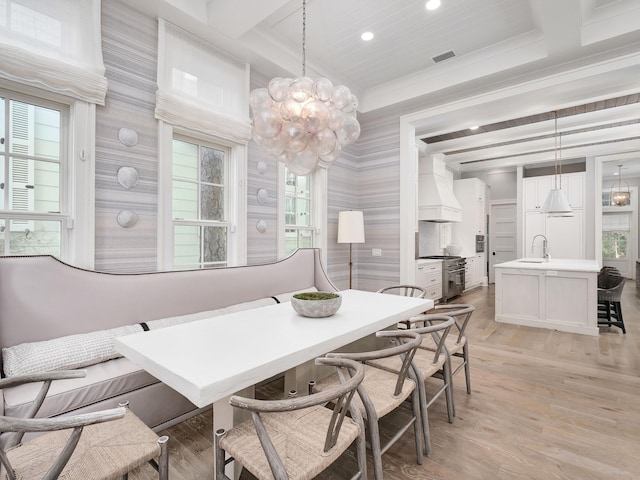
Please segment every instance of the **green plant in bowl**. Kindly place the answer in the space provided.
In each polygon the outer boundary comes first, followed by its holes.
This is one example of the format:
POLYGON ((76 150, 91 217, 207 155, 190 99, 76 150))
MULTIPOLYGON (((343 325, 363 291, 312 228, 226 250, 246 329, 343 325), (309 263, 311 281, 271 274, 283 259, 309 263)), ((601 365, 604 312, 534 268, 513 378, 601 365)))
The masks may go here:
POLYGON ((299 314, 306 317, 318 318, 327 317, 335 314, 340 307, 342 298, 338 293, 330 292, 302 292, 292 295, 291 303, 295 311, 299 314))
POLYGON ((338 294, 329 292, 304 292, 300 293, 294 294, 294 297, 301 300, 325 300, 338 298, 339 296, 338 294))

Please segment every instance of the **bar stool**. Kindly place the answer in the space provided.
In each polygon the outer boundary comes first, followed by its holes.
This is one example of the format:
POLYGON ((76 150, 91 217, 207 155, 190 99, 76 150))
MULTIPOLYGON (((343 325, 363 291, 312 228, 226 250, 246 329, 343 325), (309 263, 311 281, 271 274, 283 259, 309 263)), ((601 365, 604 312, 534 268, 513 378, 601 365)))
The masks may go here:
POLYGON ((625 278, 621 275, 613 273, 609 273, 602 283, 602 287, 598 287, 598 325, 607 326, 615 326, 621 329, 624 335, 626 331, 623 319, 621 304, 621 297, 625 282, 625 278))

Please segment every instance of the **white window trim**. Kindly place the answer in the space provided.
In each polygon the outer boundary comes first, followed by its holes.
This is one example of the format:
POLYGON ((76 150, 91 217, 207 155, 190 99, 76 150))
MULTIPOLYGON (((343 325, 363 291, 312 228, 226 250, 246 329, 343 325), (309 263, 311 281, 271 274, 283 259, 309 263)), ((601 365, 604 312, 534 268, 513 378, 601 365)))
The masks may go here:
POLYGON ((64 159, 61 163, 61 177, 60 181, 61 197, 61 209, 66 219, 62 226, 61 234, 62 238, 61 259, 73 265, 93 270, 95 262, 95 139, 96 109, 95 104, 73 99, 27 86, 0 81, 0 88, 47 101, 69 106, 68 125, 62 127, 61 135, 67 147, 63 150, 64 159))
POLYGON ((247 195, 246 188, 247 166, 247 145, 243 143, 237 143, 191 131, 159 121, 159 161, 158 183, 159 187, 158 198, 158 271, 174 269, 173 260, 173 230, 172 207, 172 142, 175 134, 207 142, 213 142, 223 144, 231 149, 228 174, 229 182, 228 211, 229 221, 228 266, 246 265, 247 259, 247 195))
POLYGON ((94 269, 95 259, 95 147, 96 125, 96 104, 76 100, 71 105, 68 138, 68 157, 69 161, 68 184, 63 183, 65 187, 63 191, 70 195, 67 199, 71 216, 67 224, 68 234, 67 243, 68 249, 66 258, 74 265, 90 269, 94 269), (69 184, 72 188, 65 188, 69 184))
MULTIPOLYGON (((324 265, 327 265, 327 209, 328 173, 326 169, 322 168, 317 168, 313 175, 313 180, 311 184, 311 200, 314 229, 314 248, 319 248, 321 251, 321 258, 324 265)), ((278 179, 277 183, 278 187, 278 208, 277 223, 278 227, 277 244, 277 253, 278 259, 282 259, 286 256, 285 251, 285 241, 286 217, 285 210, 286 206, 285 197, 286 190, 285 179, 285 163, 278 161, 278 179)))

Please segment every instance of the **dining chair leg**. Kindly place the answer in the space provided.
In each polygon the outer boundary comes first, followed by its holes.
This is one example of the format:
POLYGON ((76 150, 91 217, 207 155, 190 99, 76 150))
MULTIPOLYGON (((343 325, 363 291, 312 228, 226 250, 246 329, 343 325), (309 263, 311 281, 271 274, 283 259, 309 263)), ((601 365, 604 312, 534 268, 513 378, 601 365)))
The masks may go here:
POLYGON ((356 440, 356 450, 359 472, 364 472, 360 480, 366 480, 367 462, 367 452, 365 434, 359 436, 356 440))
POLYGON ((382 458, 381 460, 382 454, 380 442, 380 433, 377 419, 373 417, 367 411, 367 429, 369 433, 369 441, 371 446, 371 450, 374 469, 374 478, 377 480, 383 480, 382 458))
POLYGON ((226 431, 224 429, 220 429, 215 432, 214 437, 214 445, 215 467, 215 471, 214 480, 229 480, 229 477, 225 473, 225 451, 219 447, 219 442, 221 438, 225 435, 226 431))
POLYGON ((471 383, 469 359, 468 341, 463 346, 463 357, 465 374, 467 394, 471 394, 471 383))
POLYGON ((413 426, 414 430, 417 460, 417 464, 422 465, 424 459, 423 454, 425 450, 424 441, 424 437, 422 417, 419 391, 415 388, 412 394, 412 406, 415 419, 413 426))
POLYGON ((451 365, 450 356, 448 356, 447 361, 444 362, 443 369, 443 379, 446 383, 445 390, 445 396, 447 409, 448 419, 449 423, 453 423, 453 420, 455 416, 455 408, 454 401, 453 397, 451 365))
POLYGON ((161 452, 158 461, 158 466, 159 480, 169 480, 169 465, 168 436, 162 436, 158 438, 158 443, 160 446, 161 452))
POLYGON ((432 452, 430 438, 430 430, 428 416, 428 409, 426 406, 428 402, 425 384, 423 380, 418 382, 418 390, 420 398, 420 404, 422 408, 421 415, 422 424, 422 428, 424 439, 423 443, 424 447, 424 452, 429 458, 432 452))

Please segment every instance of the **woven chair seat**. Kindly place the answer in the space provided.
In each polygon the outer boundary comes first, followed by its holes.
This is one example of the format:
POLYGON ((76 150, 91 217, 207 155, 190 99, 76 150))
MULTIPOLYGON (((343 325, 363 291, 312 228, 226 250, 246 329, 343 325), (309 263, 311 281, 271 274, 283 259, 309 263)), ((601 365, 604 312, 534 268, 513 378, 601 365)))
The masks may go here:
MULTIPOLYGON (((432 376, 443 368, 446 358, 446 354, 441 354, 436 362, 433 362, 434 356, 433 351, 419 347, 414 356, 413 363, 425 379, 432 376)), ((368 364, 377 368, 391 372, 397 372, 401 364, 396 357, 388 357, 369 361, 368 364)))
MULTIPOLYGON (((445 340, 445 346, 447 350, 450 354, 453 354, 462 352, 466 343, 466 335, 459 338, 455 335, 449 334, 445 340)), ((423 342, 419 348, 431 351, 435 351, 437 348, 437 344, 433 337, 425 335, 423 338, 423 342)))
MULTIPOLYGON (((128 410, 123 418, 109 422, 85 426, 80 440, 72 456, 59 477, 62 480, 108 480, 121 478, 132 470, 159 456, 160 448, 157 435, 136 416, 128 410)), ((7 455, 16 472, 18 480, 33 480, 42 478, 55 460, 71 434, 71 430, 59 430, 39 436, 7 451, 7 455)))
MULTIPOLYGON (((302 480, 314 478, 334 462, 361 433, 360 426, 348 417, 343 423, 336 445, 326 453, 323 450, 329 422, 332 414, 331 410, 321 405, 310 408, 282 413, 263 413, 261 417, 278 454, 284 463, 288 478, 292 480, 302 480)), ((250 419, 228 431, 220 440, 220 446, 259 479, 272 479, 273 477, 268 461, 255 430, 254 423, 250 419)))
MULTIPOLYGON (((365 378, 362 383, 366 391, 374 406, 379 418, 391 412, 404 402, 411 394, 416 386, 414 381, 410 379, 405 379, 401 393, 396 397, 389 395, 389 392, 394 390, 398 377, 397 372, 379 369, 366 364, 365 367, 365 378)), ((333 387, 338 384, 338 379, 337 375, 331 375, 317 382, 314 387, 314 391, 322 391, 333 387)), ((364 418, 368 418, 363 403, 359 396, 355 396, 351 403, 359 408, 364 418)), ((389 359, 398 359, 398 366, 400 366, 400 361, 398 357, 389 357, 389 359)))

